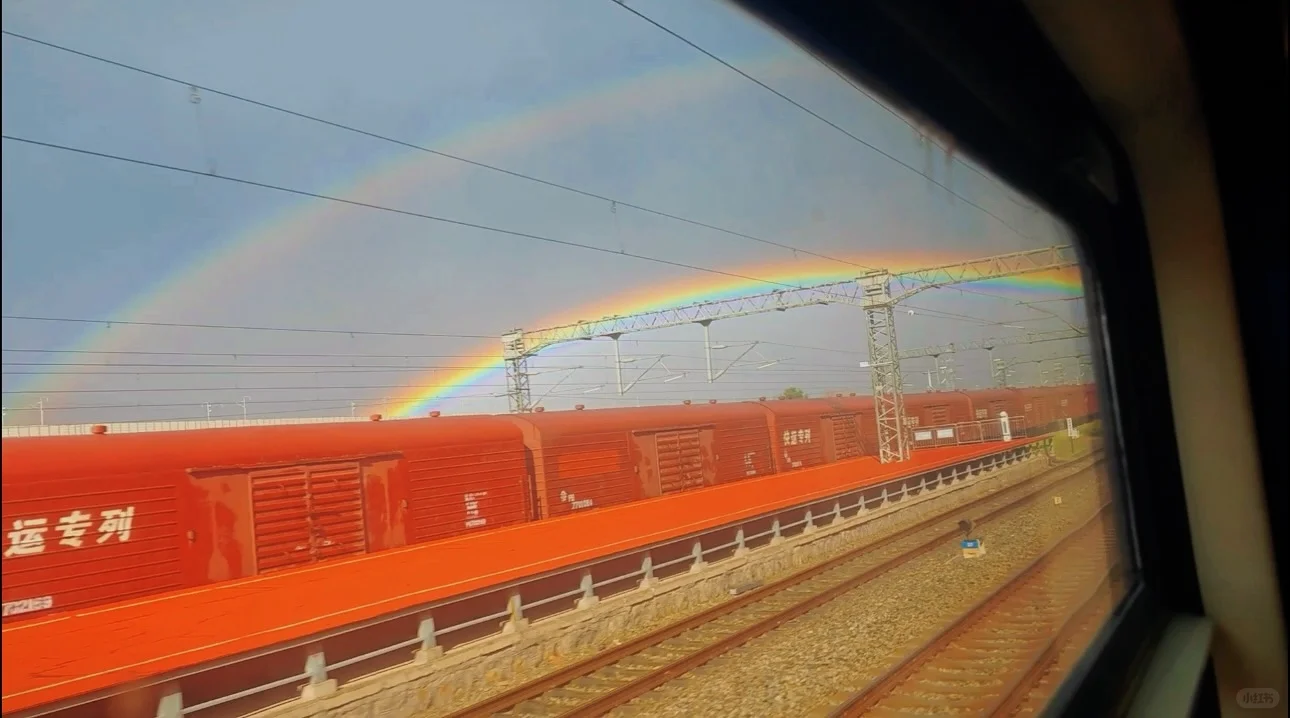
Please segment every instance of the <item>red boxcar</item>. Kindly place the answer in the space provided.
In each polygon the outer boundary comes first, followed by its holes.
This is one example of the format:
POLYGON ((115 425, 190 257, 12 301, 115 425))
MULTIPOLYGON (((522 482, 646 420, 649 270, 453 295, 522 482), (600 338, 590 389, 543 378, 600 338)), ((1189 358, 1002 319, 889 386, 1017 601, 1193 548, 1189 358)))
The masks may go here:
POLYGON ((1083 385, 1062 385, 1053 388, 1056 399, 1056 409, 1059 419, 1064 423, 1065 418, 1072 418, 1077 425, 1089 418, 1090 413, 1087 402, 1087 387, 1083 385))
POLYGON ((1024 417, 1023 402, 1019 390, 1010 388, 997 388, 972 391, 970 396, 973 406, 973 418, 978 419, 988 419, 997 418, 1001 412, 1005 412, 1011 417, 1024 417))
POLYGON ((944 426, 975 420, 973 401, 967 393, 955 391, 932 391, 934 392, 910 393, 903 396, 908 426, 918 427, 944 426))
MULTIPOLYGON (((770 416, 772 442, 775 446, 775 461, 777 472, 810 467, 845 459, 876 453, 876 441, 866 442, 865 425, 873 423, 872 399, 864 397, 836 397, 821 399, 776 400, 756 403, 770 416)), ((876 427, 872 433, 876 438, 876 427)))
MULTIPOLYGON (((877 436, 872 396, 487 416, 4 440, 3 444, 4 618, 38 615, 289 568, 602 506, 874 454, 877 436)), ((908 394, 905 401, 911 437, 931 427, 996 417, 1004 411, 1032 432, 1096 412, 1094 386, 908 394)), ((959 432, 944 441, 962 441, 959 432)))
POLYGON ((541 502, 542 515, 548 517, 773 473, 766 416, 759 410, 744 404, 703 404, 533 413, 511 419, 524 430, 525 441, 531 453, 536 494, 541 502))
POLYGON ((1094 384, 1089 384, 1084 386, 1085 402, 1086 418, 1092 420, 1098 418, 1100 404, 1099 400, 1098 387, 1094 384))
POLYGON ((1022 404, 1021 410, 1026 422, 1027 428, 1031 431, 1043 432, 1054 430, 1060 417, 1058 402, 1060 398, 1053 389, 1046 387, 1028 387, 1015 390, 1022 404))
POLYGON ((503 417, 460 417, 357 424, 322 424, 108 435, 6 439, 3 443, 3 519, 7 532, 3 562, 4 620, 25 614, 58 612, 180 588, 270 572, 523 521, 534 515, 521 431, 503 417))
POLYGON ((1076 422, 1082 422, 1089 413, 1086 406, 1086 390, 1085 386, 1067 385, 1048 387, 1031 387, 1017 390, 1022 398, 1024 412, 1028 427, 1032 433, 1044 433, 1065 429, 1065 421, 1068 417, 1076 422))

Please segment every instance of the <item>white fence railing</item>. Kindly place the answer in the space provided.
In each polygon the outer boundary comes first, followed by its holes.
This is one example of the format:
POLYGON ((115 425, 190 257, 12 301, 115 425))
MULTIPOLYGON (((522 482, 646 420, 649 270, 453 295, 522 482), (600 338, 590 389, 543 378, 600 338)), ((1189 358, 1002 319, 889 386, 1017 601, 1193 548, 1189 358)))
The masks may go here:
MULTIPOLYGON (((239 715, 287 700, 307 700, 334 692, 340 679, 347 681, 399 665, 425 663, 442 655, 445 650, 492 635, 516 632, 534 621, 595 605, 602 597, 653 587, 657 582, 701 569, 704 565, 743 555, 822 525, 844 520, 920 493, 957 483, 977 473, 1048 455, 1045 439, 1007 445, 990 454, 861 488, 576 565, 398 612, 359 626, 351 626, 156 678, 147 689, 156 698, 157 718, 178 718, 216 707, 239 715), (258 685, 247 685, 247 675, 264 680, 274 675, 281 677, 258 685)), ((73 707, 65 705, 23 713, 22 718, 47 714, 73 707)), ((115 695, 112 691, 82 699, 79 706, 115 695)))
POLYGON ((921 427, 917 426, 908 428, 907 433, 910 444, 913 448, 923 448, 961 445, 1011 440, 1015 438, 1023 438, 1028 436, 1024 417, 995 418, 921 427))

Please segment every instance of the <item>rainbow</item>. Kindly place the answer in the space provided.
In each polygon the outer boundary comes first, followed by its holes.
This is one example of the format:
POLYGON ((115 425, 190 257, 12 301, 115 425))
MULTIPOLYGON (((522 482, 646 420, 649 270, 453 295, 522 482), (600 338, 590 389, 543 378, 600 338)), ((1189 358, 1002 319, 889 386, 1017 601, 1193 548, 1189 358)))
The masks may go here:
MULTIPOLYGON (((694 64, 667 66, 579 93, 420 143, 465 157, 483 160, 512 151, 557 139, 618 118, 666 109, 746 86, 745 81, 718 64, 699 59, 694 64)), ((113 314, 125 320, 158 321, 200 313, 226 290, 229 278, 272 262, 281 262, 332 230, 351 208, 328 202, 301 200, 251 226, 137 296, 113 314)), ((764 282, 709 275, 698 275, 622 293, 542 320, 518 319, 517 324, 533 328, 561 325, 584 318, 626 314, 763 292, 770 287, 764 282)), ((429 182, 450 182, 466 165, 416 150, 400 150, 359 177, 326 189, 326 193, 360 201, 393 206, 412 189, 423 192, 429 182)), ((503 371, 499 339, 469 352, 492 360, 468 359, 470 366, 438 371, 416 383, 418 393, 397 408, 395 416, 420 415, 466 387, 497 379, 503 371)), ((734 272, 792 286, 851 279, 859 268, 826 260, 796 261, 730 269, 734 272)), ((1082 290, 1077 272, 1026 275, 974 284, 1037 295, 1076 295, 1082 290)), ((792 54, 742 60, 740 66, 758 77, 777 81, 819 71, 814 64, 792 54)), ((140 328, 120 325, 88 330, 74 346, 83 350, 128 350, 140 336, 140 328)), ((845 258, 858 264, 899 271, 956 260, 943 254, 845 258)))
MULTIPOLYGON (((489 122, 474 124, 450 134, 423 141, 419 145, 482 161, 542 142, 549 142, 623 117, 636 116, 699 101, 736 88, 746 88, 747 82, 724 67, 701 58, 690 64, 663 66, 638 75, 581 91, 489 122)), ((301 200, 258 222, 166 277, 112 312, 119 320, 166 321, 178 316, 199 316, 227 290, 230 277, 244 276, 247 271, 271 262, 282 262, 317 237, 328 234, 352 208, 327 201, 301 200)), ((423 192, 429 183, 447 183, 469 167, 463 163, 415 150, 400 150, 359 177, 322 190, 325 194, 394 207, 410 191, 423 192)), ((138 327, 105 325, 87 330, 70 348, 82 350, 129 350, 142 334, 138 327)), ((754 75, 775 81, 818 70, 797 56, 780 54, 768 57, 746 58, 738 64, 754 75)), ((28 389, 53 389, 59 386, 38 386, 39 378, 28 389)))
MULTIPOLYGON (((534 329, 568 324, 584 318, 633 314, 703 302, 724 300, 768 291, 767 282, 716 276, 700 276, 632 290, 530 325, 534 329)), ((399 406, 394 413, 397 418, 424 414, 471 385, 501 380, 504 369, 500 339, 479 346, 470 354, 495 357, 490 360, 470 359, 470 365, 457 369, 438 370, 416 383, 423 387, 416 397, 399 406)), ((779 283, 801 286, 850 279, 861 271, 858 267, 821 259, 810 262, 745 267, 731 272, 779 283)), ((973 283, 975 289, 1018 292, 1034 296, 1076 296, 1083 292, 1082 282, 1077 269, 1035 273, 973 283)), ((878 266, 896 272, 956 261, 941 254, 906 254, 896 257, 839 258, 863 266, 878 266)))

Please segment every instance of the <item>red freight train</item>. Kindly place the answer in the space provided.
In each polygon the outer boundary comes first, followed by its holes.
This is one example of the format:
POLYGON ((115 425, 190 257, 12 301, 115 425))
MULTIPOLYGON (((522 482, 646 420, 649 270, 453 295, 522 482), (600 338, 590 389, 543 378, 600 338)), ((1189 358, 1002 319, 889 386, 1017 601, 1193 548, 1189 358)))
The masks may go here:
MULTIPOLYGON (((4 619, 9 621, 270 572, 681 491, 779 473, 876 453, 876 430, 871 397, 832 398, 533 413, 521 416, 461 416, 385 422, 294 425, 148 433, 9 439, 3 441, 4 619)), ((907 394, 906 421, 909 431, 1007 414, 1039 428, 1090 415, 1087 388, 1080 387, 907 394)))

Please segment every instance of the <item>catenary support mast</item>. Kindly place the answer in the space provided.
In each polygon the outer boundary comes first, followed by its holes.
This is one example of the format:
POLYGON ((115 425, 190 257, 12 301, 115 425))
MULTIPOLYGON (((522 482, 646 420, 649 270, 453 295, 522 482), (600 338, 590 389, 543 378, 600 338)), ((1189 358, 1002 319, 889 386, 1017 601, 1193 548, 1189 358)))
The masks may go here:
POLYGON ((845 304, 863 309, 878 427, 880 461, 901 461, 909 455, 903 432, 904 418, 903 392, 894 316, 897 303, 928 289, 1015 275, 1066 268, 1078 264, 1073 247, 1060 245, 893 273, 878 268, 852 280, 778 290, 727 300, 706 302, 629 315, 608 317, 527 332, 517 328, 502 337, 511 412, 527 412, 532 408, 527 359, 547 347, 566 342, 609 337, 615 339, 623 334, 693 324, 707 327, 714 321, 816 305, 845 304))

